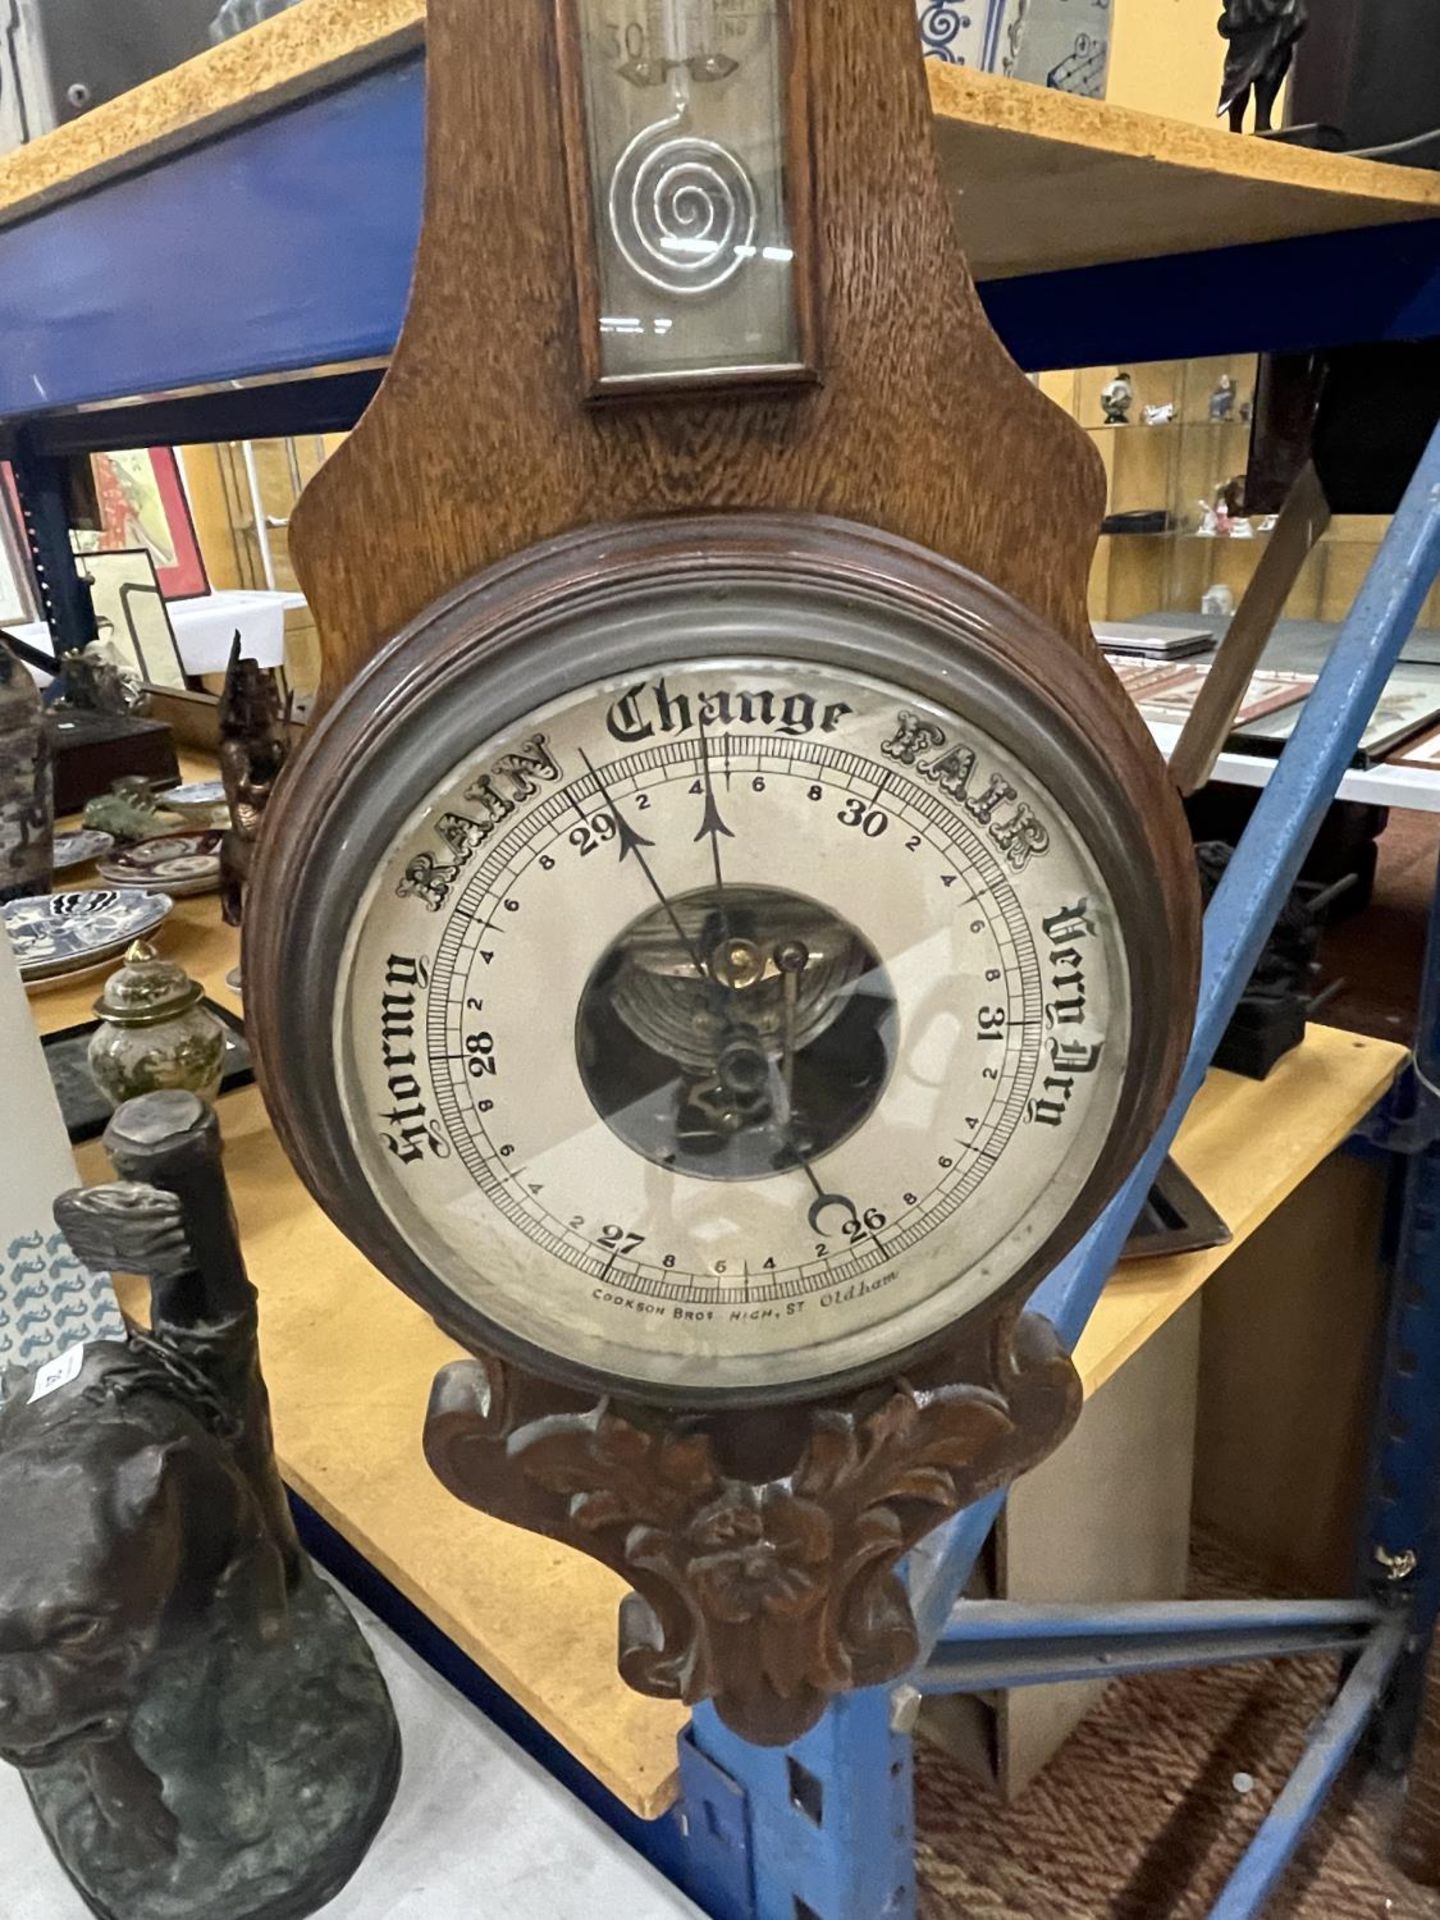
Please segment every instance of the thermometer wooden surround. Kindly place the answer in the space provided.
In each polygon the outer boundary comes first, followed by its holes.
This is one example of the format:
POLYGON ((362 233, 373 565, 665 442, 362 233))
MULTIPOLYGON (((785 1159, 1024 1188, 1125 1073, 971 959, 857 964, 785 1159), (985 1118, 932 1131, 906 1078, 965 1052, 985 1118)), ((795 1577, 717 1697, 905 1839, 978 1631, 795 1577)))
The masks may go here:
POLYGON ((324 641, 326 714, 272 806, 248 920, 245 970, 267 1101, 301 1175, 345 1233, 475 1355, 438 1379, 425 1430, 431 1464, 461 1499, 582 1548, 629 1578, 621 1670, 645 1692, 715 1702, 734 1727, 768 1743, 795 1738, 837 1692, 894 1678, 916 1655, 897 1559, 931 1527, 1045 1455, 1078 1410, 1074 1369, 1022 1302, 1124 1180, 1171 1095, 1188 1033, 1199 933, 1185 823, 1151 743, 1090 642, 1083 590, 1104 492, 1097 457, 1004 356, 978 309, 936 171, 910 0, 433 0, 427 217, 409 319, 373 409, 300 503, 292 545, 324 641))

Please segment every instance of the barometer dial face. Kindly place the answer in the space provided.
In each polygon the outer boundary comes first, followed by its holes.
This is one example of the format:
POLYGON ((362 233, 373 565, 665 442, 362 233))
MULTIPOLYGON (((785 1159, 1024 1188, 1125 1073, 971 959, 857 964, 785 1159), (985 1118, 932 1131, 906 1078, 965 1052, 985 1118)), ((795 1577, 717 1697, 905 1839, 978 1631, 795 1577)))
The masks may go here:
POLYGON ((715 657, 589 683, 476 744, 401 825, 366 890, 342 958, 334 1034, 348 1124, 366 1175, 392 1223, 448 1290, 523 1340, 581 1363, 608 1349, 635 1378, 670 1386, 791 1384, 827 1367, 864 1365, 955 1319, 991 1295, 1075 1204, 1106 1139, 1125 1077, 1130 1019, 1125 944, 1101 872, 1052 792, 976 724, 884 680, 793 661, 715 657))
POLYGON ((575 1384, 671 1404, 778 1402, 893 1374, 940 1347, 973 1309, 1021 1294, 1069 1249, 1134 1162, 1169 1088, 1175 956, 1151 846, 1108 755, 1070 718, 1091 683, 1054 641, 1045 680, 1026 669, 1026 648, 1043 628, 970 575, 863 528, 759 518, 578 534, 483 577, 403 635, 330 713, 270 821, 257 930, 246 942, 268 1100, 291 1153, 325 1206, 373 1260, 463 1339, 575 1384))

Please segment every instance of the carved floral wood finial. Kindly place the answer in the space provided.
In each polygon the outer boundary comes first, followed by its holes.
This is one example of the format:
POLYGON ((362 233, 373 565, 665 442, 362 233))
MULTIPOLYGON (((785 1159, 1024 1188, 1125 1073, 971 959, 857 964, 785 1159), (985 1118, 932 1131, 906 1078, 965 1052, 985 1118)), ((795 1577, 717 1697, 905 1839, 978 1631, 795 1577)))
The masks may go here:
POLYGON ((919 1652, 909 1601, 895 1564, 930 1529, 1034 1463, 1058 1443, 1079 1415, 1079 1382, 1046 1321, 1009 1315, 992 1333, 987 1366, 957 1366, 955 1381, 901 1382, 858 1401, 853 1395, 804 1411, 792 1469, 765 1480, 726 1470, 722 1457, 744 1415, 673 1422, 602 1400, 582 1410, 535 1413, 534 1386, 494 1357, 455 1363, 436 1380, 426 1432, 426 1455, 442 1482, 462 1500, 583 1549, 624 1575, 637 1591, 622 1613, 621 1672, 639 1692, 694 1703, 710 1698, 734 1730, 761 1744, 784 1744, 800 1736, 840 1693, 893 1680, 914 1664, 919 1652))

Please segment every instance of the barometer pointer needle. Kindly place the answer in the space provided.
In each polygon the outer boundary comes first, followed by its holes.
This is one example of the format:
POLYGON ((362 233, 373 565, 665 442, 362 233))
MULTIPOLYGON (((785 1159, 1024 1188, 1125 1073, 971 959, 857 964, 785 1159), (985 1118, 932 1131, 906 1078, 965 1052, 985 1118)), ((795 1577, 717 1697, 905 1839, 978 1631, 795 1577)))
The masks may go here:
MULTIPOLYGON (((695 837, 697 843, 708 835, 711 842, 716 889, 720 899, 722 923, 725 919, 725 889, 719 845, 720 836, 733 840, 735 836, 722 819, 713 787, 708 737, 702 724, 700 731, 704 788, 706 805, 702 824, 695 837)), ((728 938, 728 923, 725 930, 728 938)))
POLYGON ((640 834, 620 813, 601 777, 583 747, 580 756, 617 828, 622 863, 633 854, 657 900, 665 912, 695 971, 702 980, 708 980, 710 976, 679 920, 672 903, 661 887, 645 857, 644 849, 656 844, 640 834))
POLYGON ((791 1139, 787 1139, 786 1144, 814 1190, 816 1197, 808 1211, 807 1218, 812 1231, 819 1233, 824 1231, 822 1224, 823 1213, 833 1205, 845 1209, 851 1219, 859 1221, 859 1213, 852 1200, 846 1196, 825 1192, 810 1162, 791 1139))
MULTIPOLYGON (((580 756, 616 826, 622 863, 633 854, 658 902, 663 907, 698 976, 707 980, 711 978, 680 923, 673 907, 645 857, 644 849, 656 844, 638 833, 621 814, 588 754, 581 748, 580 756)), ((853 1221, 859 1218, 858 1210, 849 1197, 825 1192, 808 1159, 790 1138, 786 1144, 817 1195, 806 1215, 812 1231, 821 1232, 824 1211, 838 1205, 853 1221)), ((710 777, 708 743, 702 734, 707 802, 705 820, 696 839, 711 835, 717 887, 723 911, 724 885, 719 854, 719 836, 734 837, 719 814, 710 777)))
POLYGON ((719 809, 713 786, 708 735, 702 722, 700 729, 702 772, 705 794, 705 811, 701 826, 695 837, 696 844, 708 835, 710 839, 718 909, 726 962, 726 978, 724 983, 733 990, 735 986, 732 959, 733 930, 731 925, 720 851, 720 837, 734 839, 734 834, 725 823, 719 809))

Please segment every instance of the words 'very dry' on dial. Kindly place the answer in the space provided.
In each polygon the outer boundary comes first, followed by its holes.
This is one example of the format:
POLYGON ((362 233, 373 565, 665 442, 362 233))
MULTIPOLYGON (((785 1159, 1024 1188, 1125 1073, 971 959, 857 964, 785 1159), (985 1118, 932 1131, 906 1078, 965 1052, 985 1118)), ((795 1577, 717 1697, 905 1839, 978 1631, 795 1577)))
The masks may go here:
POLYGON ((898 686, 824 665, 718 658, 676 663, 574 690, 475 748, 404 822, 367 887, 344 949, 334 1037, 348 1130, 379 1203, 425 1270, 504 1338, 646 1389, 768 1391, 872 1366, 920 1345, 1006 1284, 1075 1208, 1115 1120, 1129 1053, 1131 1012, 1126 946, 1099 862, 1053 794, 1018 757, 976 725, 898 686))

